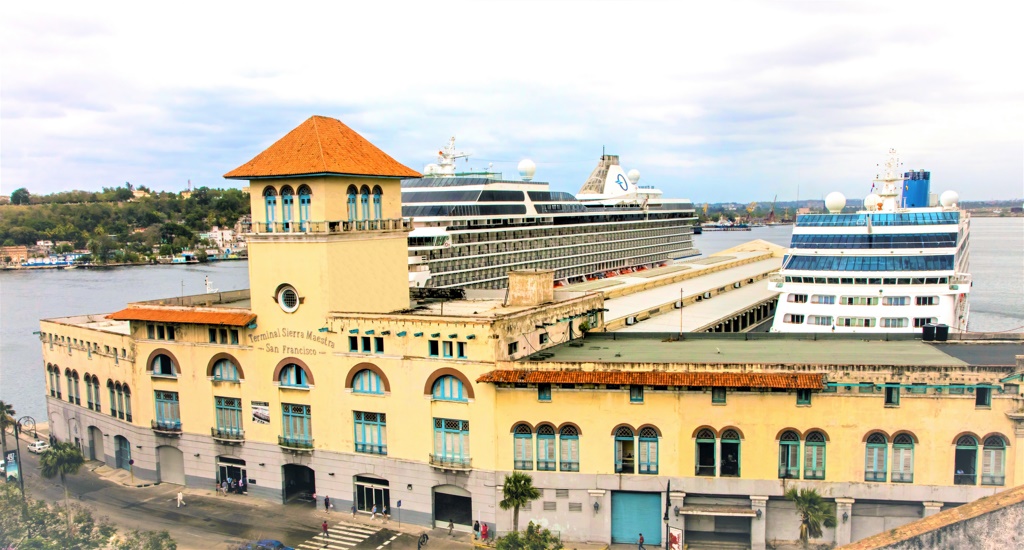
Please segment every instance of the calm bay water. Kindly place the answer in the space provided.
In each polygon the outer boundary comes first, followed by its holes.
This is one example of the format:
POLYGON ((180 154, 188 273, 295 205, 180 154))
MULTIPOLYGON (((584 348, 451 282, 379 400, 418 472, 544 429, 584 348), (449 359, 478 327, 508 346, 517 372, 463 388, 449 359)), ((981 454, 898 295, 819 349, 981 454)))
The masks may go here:
MULTIPOLYGON (((214 287, 225 292, 249 287, 247 262, 223 262, 193 266, 164 265, 102 269, 19 271, 0 272, 0 400, 13 404, 19 415, 31 415, 39 422, 46 419, 44 395, 45 387, 40 341, 32 332, 39 331, 39 319, 85 314, 115 312, 130 302, 205 292, 204 280, 208 275, 214 287)), ((975 280, 971 298, 970 331, 1024 331, 1024 218, 976 218, 972 220, 971 271, 975 280)), ((695 237, 695 244, 706 255, 755 239, 761 239, 784 246, 788 245, 792 226, 756 228, 749 232, 711 232, 695 237)))

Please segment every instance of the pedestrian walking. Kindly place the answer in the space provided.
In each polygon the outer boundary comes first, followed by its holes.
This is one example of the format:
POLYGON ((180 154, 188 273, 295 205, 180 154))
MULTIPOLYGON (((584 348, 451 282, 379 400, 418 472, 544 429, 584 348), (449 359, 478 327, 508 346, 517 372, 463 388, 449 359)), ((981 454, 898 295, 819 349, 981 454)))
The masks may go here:
POLYGON ((227 481, 223 479, 220 485, 223 496, 227 496, 228 488, 227 481))
POLYGON ((371 510, 371 520, 375 520, 376 519, 377 507, 378 506, 374 505, 371 510))
POLYGON ((451 518, 448 525, 449 533, 450 536, 453 536, 454 524, 451 518))
POLYGON ((324 538, 329 538, 329 526, 327 521, 325 519, 322 524, 322 530, 324 538))
POLYGON ((489 529, 488 524, 485 523, 481 525, 481 536, 482 540, 486 541, 488 537, 488 531, 489 529))
POLYGON ((356 506, 353 502, 353 504, 351 507, 352 518, 355 518, 356 514, 356 506))
POLYGON ((329 496, 325 495, 324 500, 324 504, 325 512, 329 513, 330 503, 330 501, 329 496))
POLYGON ((386 505, 384 505, 381 512, 382 516, 382 523, 388 523, 389 521, 389 516, 388 509, 386 505))
POLYGON ((480 533, 480 526, 479 521, 475 521, 473 526, 474 540, 478 540, 480 533))
POLYGON ((244 494, 245 492, 245 481, 244 479, 240 479, 238 483, 238 493, 240 494, 244 494))
POLYGON ((183 497, 183 493, 179 490, 177 494, 177 507, 179 508, 183 506, 187 506, 187 505, 184 501, 183 497))
POLYGON ((638 550, 646 550, 646 549, 644 545, 644 538, 642 534, 642 533, 639 534, 638 543, 638 550))

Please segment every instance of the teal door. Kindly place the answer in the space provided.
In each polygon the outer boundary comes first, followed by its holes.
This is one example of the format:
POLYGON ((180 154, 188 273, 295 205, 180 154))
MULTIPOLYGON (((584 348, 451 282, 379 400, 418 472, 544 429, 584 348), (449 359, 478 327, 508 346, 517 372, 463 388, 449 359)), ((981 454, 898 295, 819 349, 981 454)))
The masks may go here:
POLYGON ((663 525, 660 493, 648 493, 612 491, 612 543, 636 544, 642 532, 647 548, 656 547, 661 544, 663 525))

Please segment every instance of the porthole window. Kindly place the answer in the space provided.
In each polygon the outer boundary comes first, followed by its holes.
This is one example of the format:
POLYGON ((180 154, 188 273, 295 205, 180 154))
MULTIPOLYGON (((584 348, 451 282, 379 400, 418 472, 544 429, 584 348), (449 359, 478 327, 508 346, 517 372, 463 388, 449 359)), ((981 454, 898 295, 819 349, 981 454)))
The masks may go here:
POLYGON ((283 285, 279 288, 277 299, 280 306, 286 313, 291 313, 297 310, 300 302, 299 297, 296 290, 289 285, 283 285))

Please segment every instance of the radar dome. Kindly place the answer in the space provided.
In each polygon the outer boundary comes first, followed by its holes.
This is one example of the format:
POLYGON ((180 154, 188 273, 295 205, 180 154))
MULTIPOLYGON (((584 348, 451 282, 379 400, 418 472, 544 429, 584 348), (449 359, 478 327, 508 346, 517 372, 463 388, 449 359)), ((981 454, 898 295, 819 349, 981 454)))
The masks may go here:
POLYGON ((433 175, 437 173, 438 169, 438 165, 432 163, 425 166, 423 171, 424 175, 433 175))
POLYGON ((631 169, 627 175, 629 181, 635 185, 637 184, 640 178, 640 174, 639 170, 635 169, 631 169))
POLYGON ((881 199, 879 195, 872 193, 867 196, 864 200, 864 205, 867 210, 872 211, 877 210, 881 201, 881 199))
POLYGON ((825 197, 825 206, 830 213, 840 213, 845 206, 847 200, 842 193, 838 192, 832 192, 825 197))
POLYGON ((959 196, 957 192, 952 190, 947 190, 941 194, 939 201, 943 207, 952 207, 957 205, 959 201, 959 196))
POLYGON ((518 163, 518 170, 521 177, 523 181, 528 181, 532 180, 536 170, 536 164, 532 160, 528 159, 524 159, 518 163))

